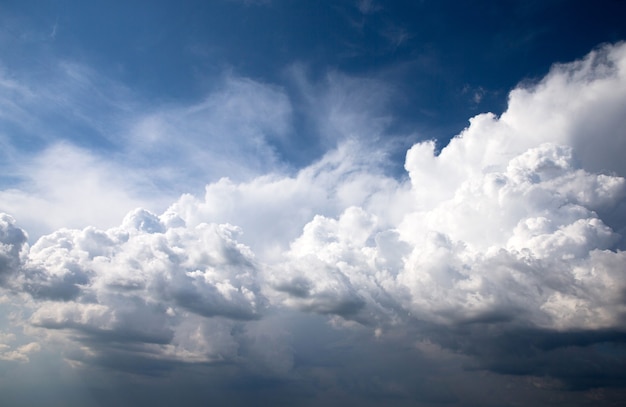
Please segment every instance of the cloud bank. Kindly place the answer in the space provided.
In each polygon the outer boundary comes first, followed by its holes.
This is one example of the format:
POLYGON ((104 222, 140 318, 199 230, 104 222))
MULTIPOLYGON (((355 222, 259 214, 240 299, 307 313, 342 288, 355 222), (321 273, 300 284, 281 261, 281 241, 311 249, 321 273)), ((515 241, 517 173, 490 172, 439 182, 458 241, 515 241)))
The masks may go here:
MULTIPOLYGON (((537 378, 537 386, 582 389, 608 385, 624 387, 626 378, 623 346, 626 340, 626 241, 626 167, 621 156, 626 149, 626 44, 599 47, 580 61, 554 66, 546 77, 536 83, 520 85, 510 93, 508 109, 499 117, 488 112, 472 118, 468 127, 439 152, 431 141, 417 143, 406 152, 406 178, 396 179, 386 175, 378 159, 369 159, 370 150, 349 138, 313 164, 290 176, 268 175, 241 182, 224 179, 207 185, 204 198, 185 194, 159 216, 139 208, 126 216, 120 226, 104 230, 93 227, 57 230, 28 247, 26 234, 9 214, 0 216, 0 280, 8 298, 22 310, 16 323, 30 339, 20 348, 21 356, 54 343, 63 348, 63 357, 77 366, 100 366, 149 375, 187 364, 236 366, 240 374, 284 378, 299 372, 295 381, 312 380, 311 362, 307 362, 296 318, 315 320, 318 314, 330 322, 321 338, 357 334, 369 338, 358 349, 402 342, 416 354, 451 352, 473 369, 537 378)), ((287 102, 278 98, 279 124, 286 122, 287 102)), ((404 381, 395 390, 384 393, 410 398, 403 390, 404 381)), ((233 88, 242 92, 254 85, 238 81, 233 88)), ((268 117, 268 132, 284 132, 268 117)), ((4 353, 2 359, 25 360, 16 353, 4 353)), ((217 98, 205 103, 227 109, 217 98)))

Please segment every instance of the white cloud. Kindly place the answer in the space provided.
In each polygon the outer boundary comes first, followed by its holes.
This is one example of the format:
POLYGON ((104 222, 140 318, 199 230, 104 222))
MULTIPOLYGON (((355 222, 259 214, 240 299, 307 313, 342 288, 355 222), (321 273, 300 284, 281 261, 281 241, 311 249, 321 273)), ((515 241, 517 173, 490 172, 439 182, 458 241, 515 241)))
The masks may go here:
POLYGON ((143 210, 135 210, 127 216, 121 226, 104 231, 91 227, 81 230, 64 229, 43 237, 31 248, 29 258, 17 280, 37 301, 29 321, 35 327, 73 333, 89 343, 90 355, 115 350, 102 343, 144 344, 137 351, 150 353, 152 358, 174 360, 179 357, 188 361, 208 361, 234 358, 234 341, 229 333, 236 320, 252 320, 261 317, 267 304, 258 284, 255 260, 249 249, 235 241, 238 229, 229 225, 201 224, 191 228, 166 226, 155 215, 143 210))
POLYGON ((135 166, 147 168, 156 182, 165 183, 179 191, 181 185, 196 187, 189 179, 197 183, 215 180, 227 175, 234 179, 241 180, 274 170, 282 165, 272 143, 286 138, 291 128, 291 105, 284 91, 280 88, 260 83, 248 79, 229 76, 223 79, 222 85, 200 102, 189 106, 171 106, 153 109, 142 117, 136 119, 130 130, 130 138, 125 153, 135 166))
POLYGON ((295 106, 301 108, 308 127, 301 131, 314 131, 319 142, 323 146, 326 152, 333 149, 346 140, 352 140, 364 144, 371 143, 377 145, 377 149, 370 148, 373 162, 387 155, 391 142, 383 142, 387 129, 392 122, 392 117, 388 105, 395 92, 392 86, 378 79, 369 77, 352 77, 336 71, 330 71, 320 82, 313 82, 308 76, 308 72, 302 65, 294 64, 288 71, 289 77, 293 82, 301 100, 296 99, 295 106))
MULTIPOLYGON (((312 83, 297 66, 288 73, 297 91, 290 95, 281 87, 225 74, 203 100, 176 104, 141 101, 127 88, 83 65, 66 61, 55 61, 46 76, 38 76, 28 71, 13 76, 0 72, 0 86, 5 91, 0 99, 5 115, 0 114, 1 167, 4 171, 0 193, 0 211, 13 214, 34 238, 63 227, 79 228, 89 224, 104 229, 112 227, 126 212, 137 206, 159 212, 183 192, 196 191, 209 181, 209 189, 219 190, 219 179, 226 176, 239 187, 267 184, 266 193, 291 183, 310 200, 321 204, 303 210, 304 219, 296 224, 299 229, 315 212, 322 211, 323 192, 306 191, 305 183, 316 182, 319 188, 333 188, 331 175, 319 176, 315 173, 330 174, 321 167, 334 166, 352 181, 343 183, 334 195, 343 201, 362 201, 370 192, 369 182, 393 184, 394 180, 381 178, 378 166, 386 166, 391 143, 382 139, 391 119, 385 108, 392 89, 377 80, 350 77, 334 72, 318 83, 312 83), (309 164, 312 156, 321 160, 299 174, 293 174, 292 164, 301 160, 309 164), (360 165, 362 177, 354 173, 350 165, 360 165), (337 152, 320 158, 324 151, 336 148, 337 152), (259 174, 274 174, 264 178, 259 174)), ((235 219, 241 216, 240 211, 233 209, 235 219)), ((389 200, 379 193, 376 199, 389 200)), ((239 218, 230 222, 240 224, 239 218)))
MULTIPOLYGON (((257 371, 266 369, 282 376, 296 365, 292 339, 276 327, 299 312, 330 316, 337 326, 349 329, 356 322, 372 328, 372 336, 383 342, 387 332, 416 332, 421 338, 472 356, 496 372, 521 362, 500 349, 499 339, 521 332, 538 336, 530 345, 547 352, 577 343, 605 341, 611 332, 625 329, 624 216, 619 214, 626 197, 623 160, 607 150, 620 150, 626 136, 619 107, 625 99, 626 44, 603 47, 581 61, 555 67, 542 82, 512 91, 509 109, 500 116, 485 114, 474 117, 467 128, 436 155, 433 142, 418 143, 407 152, 405 167, 410 179, 398 180, 385 175, 381 155, 369 156, 373 143, 358 144, 350 135, 371 125, 376 136, 386 128, 381 121, 354 116, 329 115, 328 128, 346 136, 319 160, 292 176, 268 175, 241 181, 224 179, 208 184, 204 198, 184 195, 159 217, 145 210, 132 210, 117 228, 61 229, 36 241, 26 256, 24 236, 6 214, 3 218, 4 275, 12 276, 12 285, 32 294, 34 311, 25 318, 38 330, 53 331, 82 346, 73 359, 128 368, 127 358, 165 362, 230 362, 257 371), (540 342, 549 331, 562 342, 552 348, 540 342), (456 341, 461 326, 468 336, 462 341, 456 341), (595 331, 591 339, 575 335, 595 331), (485 326, 499 334, 490 339, 485 326)), ((279 115, 266 122, 245 100, 250 89, 262 101, 283 93, 247 81, 234 83, 235 98, 217 93, 199 108, 200 115, 243 110, 244 119, 240 133, 255 138, 245 127, 262 123, 260 132, 281 135, 287 128, 288 104, 278 100, 279 115), (233 99, 232 109, 222 104, 233 99)), ((170 145, 165 134, 154 134, 156 146, 170 145)), ((226 119, 209 133, 216 134, 232 123, 226 119)), ((194 110, 181 115, 196 118, 194 110)))
POLYGON ((624 96, 622 65, 624 45, 600 48, 581 62, 556 66, 545 79, 533 87, 512 91, 510 107, 500 118, 488 114, 475 117, 468 128, 435 156, 433 142, 419 143, 409 150, 406 162, 415 201, 413 209, 389 231, 371 224, 364 236, 362 225, 376 213, 351 208, 336 219, 316 216, 304 229, 303 234, 292 243, 285 263, 274 273, 272 283, 283 303, 307 310, 338 315, 364 322, 384 321, 382 310, 399 315, 400 308, 420 319, 446 323, 501 320, 554 329, 622 328, 623 312, 621 293, 626 281, 608 267, 623 255, 618 249, 624 238, 617 232, 625 225, 613 222, 614 231, 599 216, 620 206, 626 196, 626 182, 620 175, 621 160, 606 160, 603 167, 614 172, 596 173, 598 166, 577 149, 599 139, 617 150, 626 137, 617 111, 592 133, 584 135, 570 125, 605 109, 605 100, 621 100, 624 96), (382 243, 391 238, 396 251, 384 251, 382 243), (518 98, 533 99, 531 110, 518 98), (349 223, 357 212, 364 222, 349 223), (586 269, 596 270, 593 279, 581 271, 586 269), (611 294, 599 296, 601 290, 611 294))
POLYGON ((337 216, 348 206, 360 205, 378 214, 383 223, 389 225, 400 220, 410 198, 407 189, 397 181, 382 174, 382 170, 377 163, 377 157, 369 157, 369 149, 352 142, 340 144, 338 149, 330 152, 317 162, 305 168, 292 177, 282 176, 277 174, 260 177, 247 182, 239 183, 226 179, 207 185, 204 199, 185 194, 167 210, 177 214, 191 227, 205 221, 236 224, 242 228, 241 240, 247 244, 262 258, 285 251, 289 243, 299 235, 304 225, 317 214, 337 216))
POLYGON ((626 84, 626 47, 622 43, 615 45, 606 45, 593 51, 581 60, 566 64, 556 64, 543 80, 530 87, 519 87, 511 92, 509 99, 509 108, 502 116, 500 122, 507 125, 511 130, 519 135, 516 139, 520 142, 524 140, 533 144, 550 141, 569 145, 573 148, 582 167, 593 172, 609 172, 613 171, 622 176, 626 175, 626 169, 620 153, 626 149, 626 119, 622 113, 626 108, 626 95, 620 91, 626 84))
POLYGON ((20 346, 16 349, 12 350, 7 350, 3 349, 4 345, 0 345, 0 360, 8 361, 23 362, 28 362, 29 360, 28 355, 32 353, 38 352, 41 348, 39 344, 35 342, 32 342, 25 345, 20 346))
POLYGON ((115 225, 124 214, 135 207, 152 205, 147 199, 140 197, 138 187, 142 182, 138 174, 129 170, 121 171, 112 163, 96 156, 90 152, 67 144, 62 143, 53 145, 30 158, 26 158, 12 171, 22 179, 17 186, 0 191, 1 210, 8 212, 20 220, 20 224, 25 225, 34 236, 39 236, 45 232, 64 227, 78 227, 89 223, 99 227, 109 227, 115 225))
POLYGON ((283 89, 242 78, 225 76, 221 84, 201 102, 184 105, 157 105, 147 102, 139 103, 129 90, 82 65, 62 61, 54 65, 48 77, 42 78, 26 73, 12 77, 0 71, 0 86, 4 91, 0 103, 4 108, 0 114, 0 139, 3 176, 0 194, 0 210, 12 214, 36 237, 62 227, 80 227, 89 224, 102 228, 110 228, 132 208, 140 206, 160 211, 180 193, 197 189, 206 183, 227 176, 239 181, 279 169, 284 166, 273 145, 286 138, 291 128, 291 105, 283 89), (41 212, 51 215, 42 219, 41 212))

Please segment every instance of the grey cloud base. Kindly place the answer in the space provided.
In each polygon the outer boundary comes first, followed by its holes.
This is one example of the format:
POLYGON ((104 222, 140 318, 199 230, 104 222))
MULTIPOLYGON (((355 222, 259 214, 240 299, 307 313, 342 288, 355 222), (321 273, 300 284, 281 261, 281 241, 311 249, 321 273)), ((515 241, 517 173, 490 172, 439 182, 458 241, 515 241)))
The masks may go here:
POLYGON ((512 393, 530 402, 544 402, 557 392, 564 403, 592 403, 592 395, 618 400, 626 387, 626 274, 625 229, 626 169, 619 153, 626 144, 626 44, 601 47, 580 61, 556 66, 539 84, 511 91, 508 110, 499 117, 487 113, 472 118, 468 127, 436 155, 432 141, 415 144, 406 154, 407 180, 387 178, 376 165, 367 165, 367 157, 344 145, 293 177, 269 176, 238 184, 223 180, 208 186, 205 200, 185 195, 159 216, 144 210, 132 211, 116 229, 63 229, 43 237, 28 248, 26 235, 9 215, 0 215, 0 279, 5 291, 3 304, 19 309, 12 322, 15 331, 0 334, 0 359, 26 362, 49 349, 61 349, 62 358, 77 370, 99 367, 140 375, 170 375, 180 386, 200 369, 210 386, 227 387, 214 400, 246 403, 260 395, 278 404, 368 403, 358 398, 367 393, 371 405, 393 399, 397 405, 459 403, 460 397, 486 406, 507 400, 507 395, 496 393, 488 402, 471 391, 471 372, 480 371, 488 376, 480 385, 495 389, 502 383, 516 386, 512 393), (589 399, 575 401, 566 390, 584 390, 589 399), (238 396, 237 385, 248 390, 238 396))

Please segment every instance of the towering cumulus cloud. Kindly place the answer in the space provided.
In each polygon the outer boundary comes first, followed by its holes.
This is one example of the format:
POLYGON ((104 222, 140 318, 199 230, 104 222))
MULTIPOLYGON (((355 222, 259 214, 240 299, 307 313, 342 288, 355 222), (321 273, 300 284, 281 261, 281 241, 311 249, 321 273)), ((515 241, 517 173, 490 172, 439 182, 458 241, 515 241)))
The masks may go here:
MULTIPOLYGON (((407 151, 405 167, 409 177, 399 180, 386 176, 376 163, 368 163, 367 148, 344 144, 292 177, 273 175, 238 184, 225 179, 207 186, 205 199, 185 195, 160 216, 141 209, 130 213, 118 228, 106 229, 60 230, 41 238, 28 249, 26 235, 9 215, 0 216, 0 280, 13 304, 23 303, 17 323, 43 351, 49 343, 64 344, 64 358, 86 368, 93 364, 140 373, 190 364, 235 366, 242 376, 296 377, 295 381, 323 383, 304 349, 303 326, 296 320, 331 321, 317 337, 321 341, 368 331, 367 342, 353 345, 365 353, 370 345, 389 350, 390 359, 377 361, 382 372, 393 363, 402 371, 411 367, 383 344, 402 344, 418 355, 428 346, 475 369, 536 378, 537 386, 579 389, 626 385, 624 345, 626 338, 626 163, 626 44, 602 46, 579 61, 554 66, 540 82, 515 88, 510 94, 508 110, 499 116, 489 113, 472 118, 468 127, 437 153, 434 141, 419 142, 407 151)), ((399 397, 410 379, 409 375, 384 388, 399 397)), ((355 362, 355 369, 375 369, 355 362)), ((361 373, 341 371, 356 378, 361 373)))

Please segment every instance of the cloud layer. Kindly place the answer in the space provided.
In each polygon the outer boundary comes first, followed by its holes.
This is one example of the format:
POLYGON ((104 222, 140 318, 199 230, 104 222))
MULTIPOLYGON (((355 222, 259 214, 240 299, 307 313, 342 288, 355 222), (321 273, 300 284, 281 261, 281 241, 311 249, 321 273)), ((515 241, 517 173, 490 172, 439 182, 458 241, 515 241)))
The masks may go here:
MULTIPOLYGON (((610 358, 592 346, 624 346, 626 327, 625 227, 626 169, 621 155, 626 149, 626 44, 602 46, 579 61, 555 66, 540 82, 517 87, 510 93, 508 110, 500 116, 480 114, 439 153, 431 141, 417 143, 407 151, 405 166, 408 176, 399 180, 386 175, 373 151, 348 137, 336 149, 292 176, 269 175, 242 182, 225 179, 207 185, 204 198, 185 194, 160 216, 141 209, 129 213, 120 226, 104 230, 93 227, 57 230, 28 247, 26 233, 6 213, 0 216, 0 280, 12 302, 24 301, 18 324, 32 340, 0 358, 16 360, 45 346, 50 341, 64 346, 64 357, 71 362, 146 373, 167 370, 182 364, 231 364, 254 374, 282 377, 297 370, 301 338, 292 332, 294 315, 327 317, 338 332, 371 332, 370 340, 415 342, 470 358, 476 367, 494 372, 542 377, 582 389, 597 386, 589 366, 578 366, 573 359, 564 364, 581 374, 570 374, 563 364, 569 353, 586 356, 620 386, 624 386, 624 355, 610 358), (504 345, 517 346, 517 355, 504 345)), ((284 133, 289 104, 264 86, 260 98, 277 100, 267 112, 247 110, 246 93, 259 85, 235 81, 230 88, 243 105, 229 106, 216 95, 200 107, 218 117, 223 109, 238 109, 254 123, 266 118, 267 133, 284 133)), ((176 148, 190 150, 198 143, 192 139, 176 148)), ((202 114, 189 110, 191 127, 202 114)), ((168 146, 170 142, 155 134, 157 146, 168 146)), ((232 123, 211 122, 216 126, 230 127, 232 123)))

